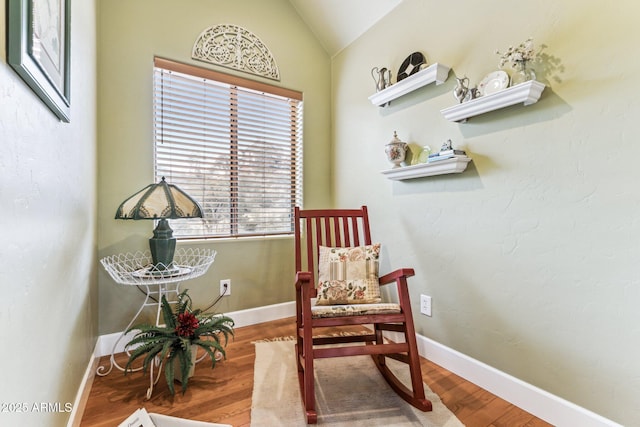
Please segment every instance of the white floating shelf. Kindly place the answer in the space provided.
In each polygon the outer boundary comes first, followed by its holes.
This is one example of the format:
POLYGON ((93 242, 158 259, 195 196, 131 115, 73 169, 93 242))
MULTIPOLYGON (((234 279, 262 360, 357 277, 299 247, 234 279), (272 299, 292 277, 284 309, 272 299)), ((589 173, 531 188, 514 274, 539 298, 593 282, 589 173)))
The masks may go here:
POLYGON ((474 116, 502 108, 521 103, 525 105, 530 105, 537 102, 546 86, 540 82, 532 80, 507 88, 503 90, 450 107, 441 110, 441 112, 447 120, 454 121, 461 121, 474 116))
POLYGON ((383 106, 389 102, 417 89, 421 87, 434 82, 438 85, 443 83, 447 80, 450 69, 450 67, 439 63, 435 63, 430 66, 378 92, 372 95, 368 98, 374 105, 383 106))
POLYGON ((466 169, 468 164, 472 159, 466 156, 457 156, 452 158, 431 163, 423 163, 409 166, 390 169, 382 171, 381 173, 391 180, 403 180, 429 176, 456 173, 461 173, 466 169))

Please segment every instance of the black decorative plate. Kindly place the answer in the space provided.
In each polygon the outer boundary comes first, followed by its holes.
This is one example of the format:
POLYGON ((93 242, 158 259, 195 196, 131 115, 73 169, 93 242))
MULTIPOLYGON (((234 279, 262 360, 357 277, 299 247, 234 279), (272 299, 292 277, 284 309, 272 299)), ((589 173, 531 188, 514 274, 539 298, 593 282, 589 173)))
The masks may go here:
POLYGON ((398 82, 409 76, 414 74, 420 70, 420 65, 426 64, 426 60, 423 54, 419 52, 414 52, 405 59, 401 65, 398 71, 397 80, 398 82))

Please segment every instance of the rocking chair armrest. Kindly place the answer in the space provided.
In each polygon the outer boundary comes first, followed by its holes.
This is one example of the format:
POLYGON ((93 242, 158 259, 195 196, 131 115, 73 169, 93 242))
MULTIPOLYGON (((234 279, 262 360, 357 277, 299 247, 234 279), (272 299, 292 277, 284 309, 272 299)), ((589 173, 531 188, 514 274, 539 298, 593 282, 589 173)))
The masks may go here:
POLYGON ((315 285, 313 281, 313 275, 309 272, 302 272, 298 271, 300 272, 296 272, 295 280, 295 284, 296 294, 298 296, 303 300, 309 300, 312 298, 316 297, 316 290, 315 285))
POLYGON ((379 278, 379 284, 384 285, 389 284, 395 282, 399 278, 404 277, 405 279, 415 275, 414 269, 410 268, 401 268, 387 274, 379 278))
POLYGON ((297 290, 300 290, 300 288, 308 284, 311 284, 312 276, 313 275, 309 272, 297 272, 295 276, 295 286, 297 290))
POLYGON ((304 324, 311 321, 311 299, 316 296, 315 293, 315 287, 313 281, 312 282, 313 276, 310 272, 300 272, 296 272, 295 281, 296 309, 296 323, 298 330, 304 324))

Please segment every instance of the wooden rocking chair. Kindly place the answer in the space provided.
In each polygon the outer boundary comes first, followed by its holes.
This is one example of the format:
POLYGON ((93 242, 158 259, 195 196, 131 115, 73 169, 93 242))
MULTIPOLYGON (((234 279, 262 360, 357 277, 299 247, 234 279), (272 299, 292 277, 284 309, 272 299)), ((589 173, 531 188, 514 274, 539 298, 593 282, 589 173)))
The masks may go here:
MULTIPOLYGON (((323 358, 362 355, 371 355, 377 367, 392 389, 407 402, 423 411, 430 411, 433 405, 425 396, 407 285, 407 278, 414 275, 414 270, 409 268, 400 269, 379 278, 379 286, 396 283, 399 303, 381 303, 369 301, 366 296, 361 300, 369 303, 353 304, 354 299, 367 294, 370 290, 367 282, 362 286, 353 286, 353 281, 337 281, 333 279, 349 279, 349 273, 344 277, 345 267, 336 259, 346 259, 344 248, 358 248, 358 256, 353 258, 362 260, 363 249, 365 254, 365 268, 370 280, 372 267, 366 260, 375 258, 375 271, 377 275, 377 260, 376 245, 372 245, 366 205, 359 209, 325 210, 305 210, 295 209, 296 305, 297 338, 296 349, 300 388, 308 424, 317 424, 317 413, 315 409, 314 359, 323 358), (335 327, 372 324, 372 333, 356 336, 314 337, 314 330, 321 327, 335 327), (386 365, 386 356, 409 364, 412 390, 402 384, 386 365), (383 340, 383 331, 392 331, 404 334, 404 342, 396 343, 383 340), (360 343, 364 345, 343 345, 346 343, 360 343), (329 256, 329 267, 323 266, 329 256), (318 303, 313 304, 312 299, 318 297, 318 303), (336 298, 340 301, 340 305, 334 305, 336 298), (325 277, 328 269, 331 277, 325 277), (319 284, 320 279, 326 279, 319 284)), ((370 288, 378 288, 377 276, 372 278, 376 283, 370 288)))

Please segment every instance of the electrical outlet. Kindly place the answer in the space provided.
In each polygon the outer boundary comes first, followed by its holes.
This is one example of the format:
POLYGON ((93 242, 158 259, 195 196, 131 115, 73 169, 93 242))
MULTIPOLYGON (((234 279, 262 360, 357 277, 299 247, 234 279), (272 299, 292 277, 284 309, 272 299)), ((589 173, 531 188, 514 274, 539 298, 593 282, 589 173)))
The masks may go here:
POLYGON ((420 300, 420 312, 423 314, 428 316, 432 316, 432 300, 431 296, 423 295, 421 295, 420 300))
POLYGON ((223 279, 221 280, 220 281, 220 295, 223 296, 227 296, 231 295, 231 279, 223 279), (226 285, 226 290, 225 288, 226 285))

